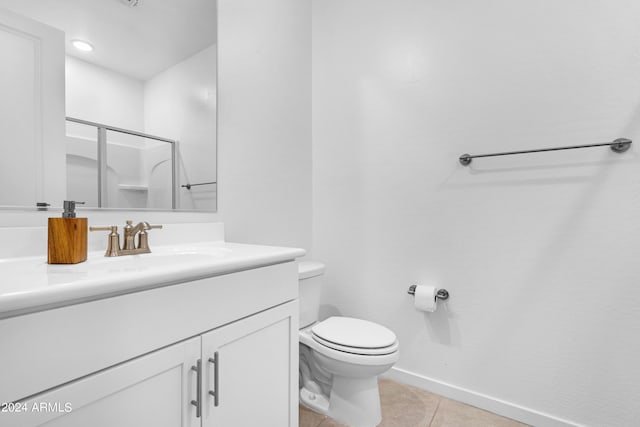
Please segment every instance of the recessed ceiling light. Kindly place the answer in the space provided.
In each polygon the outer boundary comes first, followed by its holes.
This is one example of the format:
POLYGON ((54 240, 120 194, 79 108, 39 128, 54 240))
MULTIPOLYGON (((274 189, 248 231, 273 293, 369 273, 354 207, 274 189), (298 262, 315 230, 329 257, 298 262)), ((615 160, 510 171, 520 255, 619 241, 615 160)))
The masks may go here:
POLYGON ((94 50, 93 46, 89 43, 85 41, 79 40, 72 40, 71 42, 74 47, 78 50, 85 52, 90 52, 94 50))

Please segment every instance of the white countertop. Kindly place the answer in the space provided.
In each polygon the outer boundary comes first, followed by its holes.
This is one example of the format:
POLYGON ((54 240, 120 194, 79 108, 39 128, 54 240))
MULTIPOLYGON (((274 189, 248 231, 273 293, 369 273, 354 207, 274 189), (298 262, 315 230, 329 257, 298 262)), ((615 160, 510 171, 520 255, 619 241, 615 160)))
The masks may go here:
POLYGON ((103 251, 89 252, 87 262, 69 265, 48 265, 44 256, 0 258, 0 319, 37 311, 174 284, 292 260, 305 254, 303 249, 231 243, 222 241, 211 241, 161 246, 152 246, 152 254, 145 254, 106 258, 103 251))

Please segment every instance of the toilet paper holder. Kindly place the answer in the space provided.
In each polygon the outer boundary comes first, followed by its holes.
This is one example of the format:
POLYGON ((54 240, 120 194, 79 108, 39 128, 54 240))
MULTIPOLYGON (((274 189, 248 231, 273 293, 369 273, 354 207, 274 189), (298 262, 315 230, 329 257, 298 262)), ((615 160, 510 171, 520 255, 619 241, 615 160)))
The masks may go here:
MULTIPOLYGON (((449 297, 449 293, 447 290, 443 289, 438 289, 437 293, 436 294, 436 298, 440 300, 447 300, 449 297)), ((416 285, 411 285, 407 293, 411 295, 415 295, 416 285)))

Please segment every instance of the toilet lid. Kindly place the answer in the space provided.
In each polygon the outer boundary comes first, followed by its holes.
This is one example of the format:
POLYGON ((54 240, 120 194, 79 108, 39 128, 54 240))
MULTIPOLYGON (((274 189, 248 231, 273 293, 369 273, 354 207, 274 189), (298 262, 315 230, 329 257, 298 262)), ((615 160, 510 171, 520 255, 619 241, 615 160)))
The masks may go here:
POLYGON ((311 332, 317 337, 324 341, 348 348, 371 349, 379 349, 389 347, 397 343, 395 334, 390 330, 385 327, 370 321, 346 317, 331 317, 311 327, 311 332))
POLYGON ((397 352, 399 345, 397 339, 394 344, 390 346, 381 348, 362 348, 339 345, 323 339, 313 334, 313 340, 320 344, 324 347, 339 351, 340 352, 349 353, 357 355, 370 356, 386 355, 391 354, 397 352))

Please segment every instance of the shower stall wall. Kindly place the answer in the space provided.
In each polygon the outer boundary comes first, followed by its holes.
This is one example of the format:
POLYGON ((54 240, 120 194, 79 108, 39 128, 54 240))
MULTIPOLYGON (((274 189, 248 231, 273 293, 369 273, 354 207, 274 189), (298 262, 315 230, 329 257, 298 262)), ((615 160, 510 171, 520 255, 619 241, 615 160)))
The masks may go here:
POLYGON ((67 132, 67 193, 69 198, 86 201, 89 206, 105 208, 140 208, 175 209, 179 206, 178 195, 178 141, 131 130, 75 118, 67 117, 67 122, 72 126, 81 125, 83 129, 67 132), (89 133, 87 127, 94 128, 89 133), (97 135, 94 139, 90 134, 97 135), (96 143, 95 148, 90 143, 96 143))

